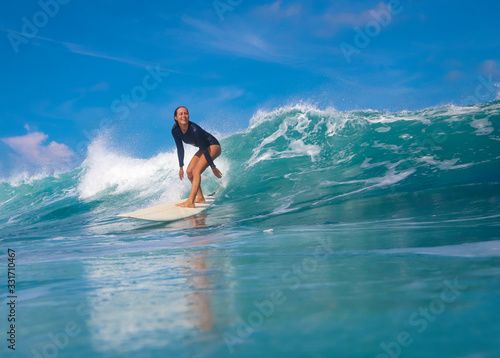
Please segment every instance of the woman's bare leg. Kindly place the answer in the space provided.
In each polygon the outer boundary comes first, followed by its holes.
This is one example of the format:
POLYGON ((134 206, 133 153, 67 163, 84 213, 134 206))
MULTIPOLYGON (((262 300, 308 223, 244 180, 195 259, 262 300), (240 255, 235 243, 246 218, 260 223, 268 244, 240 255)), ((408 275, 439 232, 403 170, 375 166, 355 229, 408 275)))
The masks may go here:
MULTIPOLYGON (((203 153, 201 153, 197 160, 193 161, 195 157, 190 163, 187 170, 192 169, 191 173, 193 177, 189 177, 192 183, 191 191, 188 199, 183 203, 176 205, 182 207, 195 207, 195 199, 198 193, 201 193, 200 199, 204 201, 205 200, 201 192, 200 183, 201 185, 201 175, 208 166, 208 163, 203 153), (191 162, 193 162, 193 167, 189 168, 191 166, 191 162)), ((213 160, 219 156, 221 152, 221 147, 217 145, 213 145, 209 147, 210 154, 213 160)))
MULTIPOLYGON (((193 157, 190 162, 186 171, 187 176, 191 183, 193 183, 193 170, 196 166, 202 154, 203 154, 201 150, 198 150, 193 157)), ((205 201, 204 197, 202 192, 201 185, 200 185, 194 201, 196 203, 204 203, 205 201)))

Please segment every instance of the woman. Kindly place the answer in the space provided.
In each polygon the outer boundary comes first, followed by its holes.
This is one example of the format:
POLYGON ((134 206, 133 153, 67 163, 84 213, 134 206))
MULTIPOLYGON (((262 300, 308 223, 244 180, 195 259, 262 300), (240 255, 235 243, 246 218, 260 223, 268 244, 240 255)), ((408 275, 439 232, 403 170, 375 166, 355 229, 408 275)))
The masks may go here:
POLYGON ((216 167, 213 161, 221 154, 221 149, 220 144, 217 139, 193 122, 189 122, 189 113, 186 107, 181 106, 176 109, 174 113, 175 124, 172 129, 172 134, 176 143, 180 168, 179 173, 179 178, 183 181, 184 173, 183 167, 184 151, 183 142, 193 145, 199 148, 191 160, 186 171, 188 179, 191 181, 192 185, 191 191, 188 199, 185 202, 175 205, 181 207, 189 207, 194 208, 196 203, 204 203, 205 201, 200 185, 201 181, 201 175, 210 164, 213 174, 218 178, 222 178, 222 174, 216 167))

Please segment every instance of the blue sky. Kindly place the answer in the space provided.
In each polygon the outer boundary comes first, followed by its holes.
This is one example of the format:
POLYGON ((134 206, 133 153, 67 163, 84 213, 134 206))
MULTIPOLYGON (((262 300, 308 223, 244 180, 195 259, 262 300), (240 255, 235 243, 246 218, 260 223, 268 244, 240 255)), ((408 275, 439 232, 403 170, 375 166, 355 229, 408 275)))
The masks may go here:
POLYGON ((493 100, 497 94, 484 90, 479 97, 474 93, 482 81, 490 84, 500 82, 500 27, 498 23, 499 1, 390 0, 386 1, 259 1, 237 0, 173 2, 166 1, 90 0, 23 0, 4 4, 0 13, 2 104, 0 111, 0 166, 1 178, 16 168, 39 166, 76 165, 89 137, 110 126, 114 145, 135 156, 148 157, 173 148, 174 144, 170 134, 173 110, 181 104, 189 107, 192 119, 213 132, 227 134, 246 128, 252 115, 260 109, 268 110, 301 101, 311 102, 321 108, 332 106, 339 109, 413 110, 450 103, 461 104, 472 96, 481 101, 493 100))

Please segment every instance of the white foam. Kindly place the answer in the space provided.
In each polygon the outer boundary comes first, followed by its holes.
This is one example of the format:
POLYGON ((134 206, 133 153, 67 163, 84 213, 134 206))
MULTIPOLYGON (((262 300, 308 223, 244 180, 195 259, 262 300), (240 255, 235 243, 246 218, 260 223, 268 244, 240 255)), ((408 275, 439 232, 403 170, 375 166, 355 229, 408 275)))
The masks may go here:
MULTIPOLYGON (((311 122, 305 113, 300 112, 293 116, 288 116, 284 118, 275 132, 263 139, 259 145, 253 149, 251 158, 246 162, 247 166, 252 166, 261 161, 295 157, 309 155, 314 162, 316 157, 321 151, 321 146, 313 144, 305 144, 304 142, 315 131, 309 131, 308 129, 311 122), (265 148, 279 139, 282 138, 289 142, 286 150, 280 151, 270 148, 265 148), (293 132, 299 133, 302 138, 298 139, 289 139, 293 132)), ((262 123, 262 119, 253 125, 254 127, 262 123)), ((272 116, 263 117, 266 120, 272 116)))
POLYGON ((466 164, 454 165, 461 159, 457 158, 456 158, 448 160, 439 161, 434 158, 435 157, 427 156, 423 156, 425 157, 417 158, 417 162, 422 162, 433 165, 437 167, 442 170, 449 170, 460 169, 468 167, 474 165, 471 163, 466 164))
MULTIPOLYGON (((400 121, 418 121, 428 125, 431 124, 431 120, 439 120, 443 118, 448 122, 462 121, 466 119, 465 117, 478 113, 487 113, 490 111, 496 113, 500 104, 496 103, 480 104, 469 106, 456 106, 452 104, 431 108, 424 109, 419 111, 409 111, 405 110, 391 113, 381 112, 368 109, 360 111, 346 111, 342 112, 330 107, 322 110, 312 104, 303 102, 292 105, 285 106, 269 111, 259 109, 251 119, 249 128, 245 131, 249 131, 262 124, 273 120, 283 115, 291 115, 286 117, 285 121, 292 117, 296 118, 301 117, 307 119, 308 116, 313 115, 320 116, 321 120, 316 123, 314 128, 309 130, 310 133, 316 133, 320 124, 325 124, 327 129, 326 136, 333 136, 345 127, 347 122, 360 120, 375 124, 383 124, 385 127, 380 127, 374 130, 384 133, 391 129, 387 124, 400 121), (293 112, 298 112, 294 117, 293 112)), ((300 125, 295 129, 301 132, 308 126, 301 127, 300 125)))
MULTIPOLYGON (((84 169, 79 180, 78 187, 79 198, 85 199, 106 191, 115 194, 123 193, 129 191, 137 191, 140 196, 150 196, 155 193, 168 192, 170 200, 179 200, 182 190, 182 185, 178 177, 178 160, 175 152, 163 153, 149 159, 143 159, 133 158, 123 154, 116 153, 107 148, 104 140, 98 139, 91 143, 88 149, 88 155, 82 165, 84 169)), ((194 149, 186 148, 185 159, 194 153, 194 149)))
POLYGON ((491 117, 492 116, 487 116, 489 117, 478 119, 476 119, 469 123, 470 126, 476 129, 475 134, 478 136, 487 135, 493 132, 494 130, 492 123, 487 119, 491 117))
POLYGON ((416 169, 412 168, 406 170, 401 172, 396 172, 394 168, 391 168, 384 177, 380 178, 376 178, 368 180, 368 183, 372 181, 377 183, 376 186, 386 186, 394 184, 399 182, 403 180, 410 175, 416 171, 416 169))
POLYGON ((276 117, 285 113, 289 113, 294 111, 298 111, 299 115, 303 114, 306 120, 308 114, 325 115, 329 115, 335 113, 341 113, 332 108, 328 108, 324 110, 320 110, 315 106, 311 104, 302 102, 292 105, 286 105, 270 111, 260 109, 254 114, 250 120, 250 125, 247 131, 252 129, 266 122, 274 120, 276 117))
POLYGON ((365 158, 365 159, 361 165, 360 167, 363 169, 369 169, 380 166, 389 164, 391 162, 387 161, 386 161, 375 163, 370 164, 370 161, 374 158, 365 158))
POLYGON ((372 190, 376 188, 382 187, 389 186, 404 180, 410 175, 417 170, 414 168, 410 168, 406 170, 398 173, 395 169, 399 163, 391 163, 387 164, 388 170, 384 176, 380 177, 372 178, 364 180, 357 180, 345 182, 325 182, 325 181, 320 184, 323 186, 329 186, 346 184, 357 183, 361 183, 372 184, 372 185, 364 187, 345 193, 317 201, 312 203, 312 207, 313 206, 326 203, 339 198, 353 195, 372 190))
POLYGON ((287 149, 279 152, 272 149, 267 149, 264 153, 260 154, 259 147, 254 150, 251 158, 245 163, 250 167, 261 161, 281 159, 303 156, 307 155, 311 157, 311 161, 314 162, 321 151, 321 147, 313 144, 307 145, 300 139, 291 141, 287 149))
POLYGON ((53 176, 58 177, 56 176, 60 174, 65 172, 63 171, 59 172, 46 168, 38 168, 35 173, 28 171, 21 171, 13 174, 8 178, 4 179, 0 179, 0 182, 5 182, 9 184, 14 187, 17 187, 24 184, 32 185, 36 181, 44 179, 53 176))
POLYGON ((402 146, 398 146, 390 144, 380 143, 378 142, 380 141, 376 141, 373 143, 373 147, 376 148, 381 148, 393 151, 397 151, 402 148, 402 146))
POLYGON ((0 207, 4 205, 9 202, 18 197, 18 194, 15 194, 14 196, 9 199, 8 199, 5 201, 1 203, 0 202, 0 207))

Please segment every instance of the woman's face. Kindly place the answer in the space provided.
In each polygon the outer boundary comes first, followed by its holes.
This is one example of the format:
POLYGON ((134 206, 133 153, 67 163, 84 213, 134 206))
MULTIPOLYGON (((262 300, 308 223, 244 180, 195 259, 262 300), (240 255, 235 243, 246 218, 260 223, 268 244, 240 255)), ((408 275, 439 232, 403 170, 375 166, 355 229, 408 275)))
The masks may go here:
POLYGON ((186 107, 181 107, 177 110, 177 114, 174 118, 181 124, 187 124, 189 121, 189 113, 186 107))

